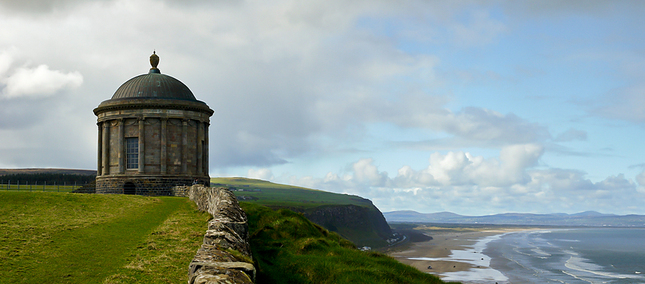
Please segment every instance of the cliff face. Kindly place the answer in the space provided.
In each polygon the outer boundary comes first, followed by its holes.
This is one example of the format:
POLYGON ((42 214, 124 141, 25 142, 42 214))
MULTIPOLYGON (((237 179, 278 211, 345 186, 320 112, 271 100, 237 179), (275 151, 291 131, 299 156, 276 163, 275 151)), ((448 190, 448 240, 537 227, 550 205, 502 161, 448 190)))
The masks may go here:
POLYGON ((236 196, 242 201, 277 209, 283 208, 302 213, 310 220, 328 230, 338 233, 360 247, 367 246, 375 248, 386 246, 397 238, 392 236, 392 232, 383 215, 373 204, 370 200, 355 195, 341 194, 306 188, 273 183, 266 181, 241 178, 219 178, 213 180, 211 184, 221 184, 233 189, 236 196))
POLYGON ((370 206, 344 205, 327 205, 308 209, 303 212, 306 217, 313 222, 329 230, 337 233, 353 242, 358 246, 381 247, 387 245, 387 239, 392 238, 392 232, 382 213, 370 202, 370 206))

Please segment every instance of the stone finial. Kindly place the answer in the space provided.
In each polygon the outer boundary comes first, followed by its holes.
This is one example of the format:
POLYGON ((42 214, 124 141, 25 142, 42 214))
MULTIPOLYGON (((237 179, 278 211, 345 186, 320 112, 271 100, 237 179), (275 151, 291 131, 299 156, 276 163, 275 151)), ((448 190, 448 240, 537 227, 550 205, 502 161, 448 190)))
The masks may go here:
POLYGON ((152 67, 150 70, 150 73, 160 73, 160 71, 157 67, 159 63, 159 56, 156 55, 156 51, 153 51, 153 53, 150 57, 150 63, 152 67))

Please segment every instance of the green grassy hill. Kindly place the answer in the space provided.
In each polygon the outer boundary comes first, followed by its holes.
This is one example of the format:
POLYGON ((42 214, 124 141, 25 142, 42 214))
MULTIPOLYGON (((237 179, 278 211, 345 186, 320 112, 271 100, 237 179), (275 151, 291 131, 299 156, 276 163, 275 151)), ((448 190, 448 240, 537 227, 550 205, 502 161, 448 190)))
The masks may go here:
POLYGON ((202 242, 210 214, 198 212, 193 202, 185 198, 171 197, 150 197, 123 195, 73 194, 68 193, 0 191, 0 283, 186 283, 188 266, 202 242))
POLYGON ((367 199, 355 195, 341 194, 306 188, 273 183, 267 181, 244 178, 211 178, 211 186, 226 186, 232 189, 240 201, 261 205, 276 209, 285 208, 302 213, 311 221, 329 230, 337 233, 355 243, 358 247, 367 246, 374 248, 384 247, 388 244, 386 240, 392 237, 392 232, 381 212, 367 199))
POLYGON ((323 228, 311 222, 302 215, 286 209, 273 210, 267 207, 251 203, 243 202, 242 206, 249 218, 249 227, 251 247, 258 270, 257 283, 397 283, 403 284, 410 283, 444 283, 437 277, 401 263, 390 257, 380 253, 359 251, 349 242, 338 235, 323 228))
MULTIPOLYGON (((179 197, 149 197, 129 195, 75 194, 69 193, 0 191, 0 283, 185 283, 187 279, 187 267, 202 242, 210 215, 198 211, 191 200, 179 197)), ((382 254, 357 250, 352 243, 310 221, 301 214, 285 209, 276 210, 248 202, 241 202, 248 216, 251 246, 258 271, 258 284, 267 283, 443 283, 436 277, 419 271, 382 254)), ((352 203, 339 206, 357 206, 352 203)))
POLYGON ((274 183, 268 181, 253 179, 252 178, 211 178, 211 186, 215 186, 219 185, 226 186, 234 191, 239 200, 252 202, 270 207, 283 208, 287 207, 301 211, 305 209, 326 205, 354 205, 367 207, 372 205, 371 201, 354 195, 340 194, 301 187, 287 185, 274 183))

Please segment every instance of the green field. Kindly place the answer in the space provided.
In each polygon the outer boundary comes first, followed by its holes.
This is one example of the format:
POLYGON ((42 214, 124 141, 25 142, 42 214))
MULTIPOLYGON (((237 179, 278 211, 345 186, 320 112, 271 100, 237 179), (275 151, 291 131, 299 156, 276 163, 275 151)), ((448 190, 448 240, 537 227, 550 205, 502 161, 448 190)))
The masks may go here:
POLYGON ((193 202, 185 198, 169 197, 148 197, 125 195, 110 195, 0 191, 0 283, 184 283, 187 279, 187 267, 201 243, 210 215, 197 211, 193 202))
POLYGON ((371 201, 357 196, 351 195, 334 193, 294 186, 273 183, 268 181, 244 178, 211 178, 211 186, 226 186, 232 189, 237 197, 242 201, 254 203, 270 207, 278 207, 282 208, 286 207, 294 209, 304 209, 326 205, 344 205, 371 206, 371 201))
POLYGON ((21 184, 23 185, 10 184, 12 185, 4 184, 0 184, 0 191, 28 191, 51 192, 71 192, 81 186, 67 185, 45 185, 41 184, 37 185, 27 185, 21 184))

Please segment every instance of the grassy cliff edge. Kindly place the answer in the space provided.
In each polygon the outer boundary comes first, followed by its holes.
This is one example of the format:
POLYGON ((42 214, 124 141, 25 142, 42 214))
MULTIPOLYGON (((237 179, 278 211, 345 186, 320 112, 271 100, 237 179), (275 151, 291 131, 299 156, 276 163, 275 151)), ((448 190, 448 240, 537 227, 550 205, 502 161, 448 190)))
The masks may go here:
POLYGON ((240 202, 249 219, 250 239, 251 246, 258 271, 257 283, 444 283, 436 276, 422 272, 410 266, 405 265, 386 255, 375 252, 365 252, 356 249, 352 243, 310 221, 302 214, 286 209, 274 210, 270 208, 247 202, 240 202))
POLYGON ((268 181, 244 178, 211 178, 211 185, 220 185, 229 187, 240 201, 266 206, 275 209, 285 208, 297 212, 303 213, 305 217, 328 230, 335 232, 348 239, 360 247, 367 246, 374 248, 384 247, 388 245, 387 239, 392 238, 392 232, 383 215, 369 200, 355 195, 341 194, 306 188, 273 183, 268 181))

